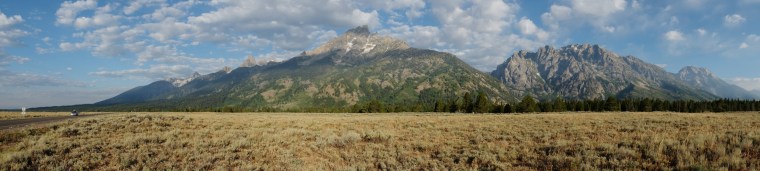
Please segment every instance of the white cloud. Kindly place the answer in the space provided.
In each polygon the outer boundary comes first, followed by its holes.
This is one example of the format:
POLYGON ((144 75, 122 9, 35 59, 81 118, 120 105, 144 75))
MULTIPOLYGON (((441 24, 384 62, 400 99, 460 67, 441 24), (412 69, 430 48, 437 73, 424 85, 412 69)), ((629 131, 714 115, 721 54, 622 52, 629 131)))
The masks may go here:
POLYGON ((707 31, 704 29, 700 28, 696 30, 700 36, 703 36, 707 34, 707 31))
POLYGON ((90 75, 100 76, 105 77, 122 78, 126 78, 138 80, 147 80, 151 81, 163 79, 185 77, 193 73, 194 69, 188 65, 155 65, 147 68, 140 68, 124 70, 112 71, 101 71, 91 72, 90 75))
POLYGON ((631 8, 634 9, 641 9, 641 6, 639 2, 637 1, 639 0, 632 0, 631 4, 631 8))
MULTIPOLYGON (((495 65, 504 61, 509 54, 516 49, 531 49, 545 45, 549 38, 549 34, 537 27, 534 31, 529 28, 523 28, 526 33, 530 32, 532 35, 522 34, 516 15, 520 8, 517 3, 509 3, 499 0, 478 0, 474 1, 429 1, 433 15, 440 23, 439 29, 424 29, 429 33, 438 32, 438 40, 430 41, 425 44, 435 44, 443 46, 421 47, 453 53, 476 68, 482 70, 492 70, 495 65)), ((414 40, 420 40, 425 38, 419 37, 414 40)), ((522 23, 526 25, 527 21, 522 23)))
POLYGON ((594 16, 602 18, 608 17, 608 16, 617 12, 622 11, 626 9, 627 3, 625 0, 571 0, 571 6, 573 10, 585 15, 594 16))
POLYGON ((1 70, 3 66, 8 65, 12 63, 24 64, 25 62, 30 60, 29 58, 14 56, 6 54, 2 51, 0 51, 0 68, 1 70))
POLYGON ((728 27, 732 27, 737 26, 745 22, 746 20, 745 18, 738 14, 734 14, 732 15, 726 15, 724 18, 724 25, 728 27))
POLYGON ((724 79, 727 80, 729 82, 741 87, 747 90, 760 90, 760 78, 734 78, 730 79, 724 79))
POLYGON ((760 36, 753 34, 751 34, 747 36, 747 40, 756 41, 760 41, 760 36))
POLYGON ((426 7, 426 3, 422 0, 393 0, 377 1, 372 0, 368 1, 360 2, 367 4, 373 8, 378 9, 382 9, 390 13, 395 13, 394 10, 403 9, 407 9, 404 13, 407 19, 411 20, 419 17, 424 14, 421 10, 426 7))
MULTIPOLYGON (((548 37, 548 33, 542 29, 538 28, 531 20, 526 18, 522 18, 518 23, 519 30, 520 30, 522 34, 527 35, 535 35, 538 39, 539 41, 543 41, 547 39, 548 37)), ((613 27, 611 32, 614 32, 614 27, 613 27)))
POLYGON ((666 32, 663 36, 666 40, 671 41, 680 41, 685 40, 685 39, 682 33, 678 31, 674 30, 673 30, 666 32))
POLYGON ((384 30, 380 30, 380 34, 388 35, 392 37, 398 38, 402 40, 406 40, 411 46, 416 47, 437 47, 444 46, 447 44, 441 40, 441 31, 438 27, 430 26, 417 26, 401 25, 384 30))
POLYGON ((6 15, 0 11, 0 53, 3 52, 2 48, 11 45, 18 44, 18 39, 29 34, 28 32, 18 29, 13 28, 18 24, 24 22, 24 20, 21 16, 17 15, 9 16, 6 15))
POLYGON ((654 64, 657 66, 661 68, 665 68, 669 65, 667 64, 654 64))
POLYGON ((572 0, 568 1, 562 1, 558 4, 551 4, 549 11, 542 14, 541 18, 544 24, 548 26, 554 31, 560 31, 567 28, 560 27, 560 25, 577 25, 590 24, 599 30, 611 33, 616 32, 618 27, 614 26, 616 22, 622 22, 615 17, 626 10, 628 3, 624 0, 608 0, 604 1, 592 0, 572 0))
POLYGON ((745 42, 744 42, 740 44, 739 48, 742 49, 748 48, 750 46, 745 42))
POLYGON ((83 86, 87 85, 80 82, 72 81, 65 81, 53 76, 35 74, 25 73, 19 73, 6 70, 0 68, 0 87, 22 87, 53 86, 83 86))
POLYGON ((128 14, 126 15, 132 14, 145 6, 156 5, 162 4, 166 1, 164 0, 134 0, 130 2, 128 6, 126 6, 123 10, 124 14, 128 14))
POLYGON ((111 5, 107 5, 102 7, 98 7, 95 13, 92 17, 80 17, 76 18, 74 22, 74 26, 79 29, 91 27, 114 26, 118 25, 121 18, 121 16, 114 15, 110 14, 112 9, 111 5))
POLYGON ((78 1, 66 1, 62 3, 60 8, 56 12, 57 19, 56 22, 58 24, 70 25, 74 22, 79 12, 87 10, 94 9, 97 7, 97 0, 80 0, 78 1))
POLYGON ((6 16, 1 10, 0 13, 0 29, 3 29, 24 21, 22 17, 18 15, 8 16, 6 16))

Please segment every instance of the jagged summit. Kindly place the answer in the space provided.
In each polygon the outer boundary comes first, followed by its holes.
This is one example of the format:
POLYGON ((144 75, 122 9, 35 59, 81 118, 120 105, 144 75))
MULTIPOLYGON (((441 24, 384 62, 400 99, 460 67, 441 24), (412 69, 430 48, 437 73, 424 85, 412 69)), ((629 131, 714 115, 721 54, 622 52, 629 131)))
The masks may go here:
POLYGON ((597 45, 585 44, 573 44, 556 49, 550 46, 539 47, 536 52, 520 51, 515 53, 495 70, 491 74, 507 85, 521 91, 528 92, 536 96, 549 98, 560 97, 572 99, 593 99, 610 97, 627 98, 640 98, 644 97, 666 99, 712 99, 716 97, 708 93, 689 86, 670 73, 661 68, 631 56, 622 57, 597 45))
POLYGON ((695 66, 687 66, 678 71, 679 76, 683 78, 697 76, 708 76, 714 78, 718 78, 711 71, 706 68, 699 67, 695 66))
POLYGON ((368 35, 372 33, 369 30, 369 29, 368 25, 361 25, 363 26, 358 26, 358 27, 347 30, 346 33, 351 33, 359 35, 368 35))
POLYGON ((706 91, 724 98, 754 99, 758 98, 758 96, 742 88, 735 85, 730 84, 721 79, 709 70, 705 68, 693 66, 687 66, 683 68, 676 74, 678 78, 691 85, 706 91))
POLYGON ((177 87, 181 87, 197 78, 201 77, 202 76, 200 73, 196 72, 195 71, 192 75, 186 78, 171 78, 166 80, 170 82, 171 82, 173 86, 177 87))
POLYGON ((242 63, 240 67, 252 67, 258 65, 258 64, 253 56, 254 55, 248 55, 248 56, 244 62, 242 63))
POLYGON ((371 33, 368 26, 365 25, 350 29, 343 34, 310 51, 306 51, 302 56, 316 56, 322 54, 336 53, 342 56, 357 57, 365 57, 394 50, 401 50, 410 48, 406 42, 387 36, 379 35, 375 33, 371 33))

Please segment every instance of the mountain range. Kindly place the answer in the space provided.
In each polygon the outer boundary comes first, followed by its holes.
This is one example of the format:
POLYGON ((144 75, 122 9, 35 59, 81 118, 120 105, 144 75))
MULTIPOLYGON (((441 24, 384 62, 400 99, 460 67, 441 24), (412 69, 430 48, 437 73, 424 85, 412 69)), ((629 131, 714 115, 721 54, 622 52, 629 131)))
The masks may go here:
POLYGON ((377 101, 387 105, 403 107, 418 104, 430 104, 438 102, 456 102, 465 94, 482 92, 488 95, 489 100, 496 103, 514 103, 527 94, 542 100, 559 98, 570 99, 598 99, 610 97, 623 98, 654 98, 668 100, 709 100, 721 98, 758 98, 752 93, 727 83, 704 68, 686 67, 678 73, 669 73, 662 68, 631 56, 620 56, 597 45, 577 44, 556 48, 545 46, 534 52, 518 51, 490 73, 480 72, 450 53, 411 47, 404 41, 370 32, 368 26, 361 26, 352 29, 316 48, 282 62, 257 61, 251 55, 236 69, 227 67, 217 72, 204 75, 196 73, 187 78, 162 80, 131 89, 114 97, 93 104, 94 106, 124 108, 142 108, 159 107, 200 109, 207 108, 234 107, 258 110, 267 108, 284 109, 328 109, 362 105, 377 101))
POLYGON ((171 84, 181 79, 163 80, 129 90, 112 98, 96 103, 98 105, 113 105, 131 103, 143 105, 147 102, 156 102, 166 104, 180 104, 201 108, 236 107, 243 106, 247 108, 260 109, 267 107, 282 109, 337 108, 368 103, 375 100, 387 105, 406 106, 410 104, 421 103, 431 104, 441 100, 452 101, 467 93, 485 92, 490 95, 490 101, 506 103, 516 100, 508 88, 487 74, 479 71, 468 65, 452 54, 430 50, 411 48, 403 41, 389 37, 371 33, 366 25, 352 29, 341 35, 310 51, 306 51, 284 62, 255 63, 255 59, 251 57, 240 67, 228 72, 222 71, 207 75, 190 77, 186 84, 171 84))

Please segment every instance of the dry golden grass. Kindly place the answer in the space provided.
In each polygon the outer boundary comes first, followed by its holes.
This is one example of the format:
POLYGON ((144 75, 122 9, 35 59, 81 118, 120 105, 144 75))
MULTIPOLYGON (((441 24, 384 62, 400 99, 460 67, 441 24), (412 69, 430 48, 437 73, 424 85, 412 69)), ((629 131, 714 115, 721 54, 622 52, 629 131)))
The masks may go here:
POLYGON ((674 169, 683 170, 756 170, 760 168, 760 113, 691 114, 669 113, 580 113, 501 115, 427 114, 406 113, 402 114, 301 114, 124 113, 105 116, 99 116, 33 128, 0 131, 0 162, 3 170, 41 169, 46 170, 139 170, 143 169, 222 170, 443 170, 666 170, 674 169))
POLYGON ((31 118, 43 117, 58 116, 69 116, 71 112, 27 112, 26 115, 22 115, 21 112, 0 112, 0 120, 20 119, 31 118))

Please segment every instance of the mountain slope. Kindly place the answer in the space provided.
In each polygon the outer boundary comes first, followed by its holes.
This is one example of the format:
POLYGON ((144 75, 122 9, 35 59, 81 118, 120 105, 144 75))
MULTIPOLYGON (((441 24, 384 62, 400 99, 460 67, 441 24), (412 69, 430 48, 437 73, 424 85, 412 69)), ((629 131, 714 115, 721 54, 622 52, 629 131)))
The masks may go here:
POLYGON ((742 88, 732 84, 730 84, 719 78, 707 69, 698 67, 688 66, 681 69, 677 74, 678 77, 689 84, 706 91, 716 95, 722 98, 741 99, 756 99, 759 97, 757 95, 742 88))
POLYGON ((672 74, 655 65, 647 63, 637 58, 631 56, 621 57, 596 45, 582 44, 584 45, 570 45, 558 49, 548 46, 539 48, 536 52, 520 51, 515 53, 506 61, 490 74, 507 85, 528 94, 532 94, 545 99, 552 99, 557 96, 569 99, 594 99, 612 96, 619 98, 654 98, 674 100, 681 99, 708 100, 716 98, 714 95, 691 87, 681 81, 672 74))
MULTIPOLYGON (((343 108, 357 104, 361 105, 375 100, 387 105, 410 106, 417 103, 432 104, 437 100, 453 101, 467 92, 475 93, 481 91, 489 94, 492 101, 498 102, 515 101, 509 94, 507 87, 488 75, 473 68, 451 54, 430 50, 410 48, 405 42, 389 37, 370 33, 366 25, 352 29, 319 47, 283 62, 277 62, 260 65, 248 65, 226 72, 219 72, 202 76, 157 96, 151 96, 136 104, 144 104, 152 101, 181 106, 174 107, 192 107, 205 108, 234 107, 253 109, 270 108, 286 109, 331 108, 343 108)), ((122 95, 105 101, 112 102, 125 101, 122 95)), ((133 92, 143 92, 137 90, 151 87, 139 87, 133 92)))
POLYGON ((108 105, 109 104, 131 103, 138 102, 147 101, 156 99, 169 92, 177 88, 171 82, 164 80, 159 81, 143 86, 136 87, 111 98, 95 103, 96 104, 108 105))

